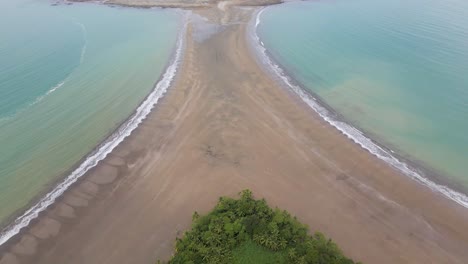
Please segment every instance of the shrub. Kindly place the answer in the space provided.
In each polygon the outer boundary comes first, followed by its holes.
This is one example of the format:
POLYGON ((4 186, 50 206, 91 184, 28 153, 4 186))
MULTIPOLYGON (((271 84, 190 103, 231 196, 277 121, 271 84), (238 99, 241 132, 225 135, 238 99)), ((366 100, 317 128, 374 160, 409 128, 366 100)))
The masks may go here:
MULTIPOLYGON (((287 212, 270 208, 264 199, 255 201, 251 191, 245 190, 240 193, 240 197, 238 200, 222 196, 212 212, 204 216, 200 216, 196 211, 193 216, 192 229, 181 238, 176 240, 176 251, 169 263, 234 263, 233 251, 254 242, 262 251, 262 255, 266 252, 271 252, 271 257, 276 258, 278 263, 303 263, 326 264, 354 264, 352 260, 345 257, 335 243, 319 232, 311 236, 308 233, 308 228, 287 212)), ((235 252, 252 252, 248 250, 240 251, 235 252)))

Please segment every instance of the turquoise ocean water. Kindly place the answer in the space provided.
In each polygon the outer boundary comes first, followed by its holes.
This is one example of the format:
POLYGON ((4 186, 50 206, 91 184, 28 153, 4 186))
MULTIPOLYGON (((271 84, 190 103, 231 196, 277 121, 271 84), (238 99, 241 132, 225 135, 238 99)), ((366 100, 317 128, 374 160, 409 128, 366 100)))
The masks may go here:
POLYGON ((295 2, 267 8, 260 14, 257 34, 272 57, 303 87, 311 91, 346 120, 392 151, 427 168, 426 173, 441 176, 437 180, 465 193, 468 188, 468 0, 334 0, 325 1, 295 2))
POLYGON ((90 4, 82 4, 51 6, 50 2, 39 0, 0 0, 0 223, 6 224, 14 214, 18 214, 40 194, 53 187, 57 180, 61 179, 125 120, 129 117, 152 90, 170 61, 176 42, 181 19, 180 14, 172 11, 114 8, 90 4))

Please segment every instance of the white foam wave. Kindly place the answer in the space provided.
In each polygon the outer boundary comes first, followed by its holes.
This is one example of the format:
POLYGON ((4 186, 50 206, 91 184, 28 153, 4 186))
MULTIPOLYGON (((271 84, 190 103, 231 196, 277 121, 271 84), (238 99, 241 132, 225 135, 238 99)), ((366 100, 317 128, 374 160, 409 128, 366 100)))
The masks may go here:
POLYGON ((468 196, 462 193, 453 190, 446 186, 438 184, 430 180, 421 172, 411 167, 406 163, 400 160, 383 148, 364 135, 361 131, 350 125, 333 117, 332 113, 318 103, 316 99, 300 87, 292 83, 290 79, 281 67, 272 60, 268 54, 266 49, 260 39, 257 33, 257 28, 261 21, 260 18, 265 8, 257 13, 255 21, 255 26, 250 28, 249 34, 254 38, 254 48, 258 51, 264 64, 288 87, 294 92, 308 105, 326 121, 354 142, 371 153, 412 179, 428 187, 432 190, 441 194, 468 209, 468 196))
MULTIPOLYGON (((73 23, 81 28, 81 29, 83 36, 83 42, 84 40, 83 46, 81 50, 80 57, 80 65, 83 63, 87 47, 87 31, 84 25, 84 24, 74 21, 73 23)), ((34 105, 40 102, 46 97, 57 90, 63 86, 71 74, 71 72, 65 79, 49 90, 43 95, 36 98, 36 100, 29 104, 29 107, 34 105)))
POLYGON ((186 23, 184 23, 179 35, 175 52, 173 56, 172 62, 168 67, 160 80, 155 87, 142 104, 138 107, 133 115, 123 124, 103 143, 91 154, 62 182, 30 208, 22 215, 0 233, 0 245, 4 244, 12 237, 20 232, 21 229, 27 226, 34 219, 60 196, 74 183, 87 172, 94 167, 118 146, 124 139, 130 135, 147 116, 160 99, 165 93, 171 84, 179 66, 182 55, 184 42, 184 34, 186 30, 186 23))
POLYGON ((255 25, 254 34, 257 30, 258 26, 259 25, 261 21, 260 18, 265 9, 266 8, 262 8, 257 14, 256 16, 255 25))
POLYGON ((83 42, 84 40, 83 46, 81 50, 80 57, 80 64, 82 64, 84 60, 86 52, 88 40, 87 37, 87 31, 85 25, 79 22, 75 21, 74 20, 74 24, 80 27, 80 28, 82 32, 83 38, 83 42))
POLYGON ((49 90, 43 95, 39 97, 32 103, 28 106, 32 106, 40 102, 46 97, 60 88, 65 84, 66 80, 66 79, 64 80, 53 87, 49 90))

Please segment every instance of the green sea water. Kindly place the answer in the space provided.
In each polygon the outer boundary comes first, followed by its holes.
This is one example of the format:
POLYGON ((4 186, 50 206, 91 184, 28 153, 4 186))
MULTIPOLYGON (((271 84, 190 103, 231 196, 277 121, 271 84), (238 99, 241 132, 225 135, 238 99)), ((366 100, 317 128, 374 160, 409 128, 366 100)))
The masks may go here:
POLYGON ((110 134, 122 122, 127 119, 151 91, 163 72, 173 53, 181 20, 179 13, 155 9, 149 10, 109 7, 91 4, 80 4, 52 6, 50 1, 36 0, 0 0, 0 223, 19 212, 41 193, 48 189, 110 134))
POLYGON ((295 2, 267 8, 261 14, 257 33, 272 57, 282 65, 295 80, 319 97, 347 120, 384 145, 398 153, 443 176, 445 180, 463 190, 468 190, 468 0, 334 0, 325 1, 295 2))

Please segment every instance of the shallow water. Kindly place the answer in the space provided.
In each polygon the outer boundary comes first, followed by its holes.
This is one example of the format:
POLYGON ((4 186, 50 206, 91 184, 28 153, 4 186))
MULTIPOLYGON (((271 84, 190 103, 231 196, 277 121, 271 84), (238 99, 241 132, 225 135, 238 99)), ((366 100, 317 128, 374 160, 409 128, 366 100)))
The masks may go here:
POLYGON ((468 158, 468 53, 468 2, 460 0, 441 1, 435 0, 426 1, 418 0, 403 1, 367 0, 337 0, 288 3, 280 6, 269 7, 262 13, 258 33, 262 41, 273 57, 300 83, 322 99, 345 118, 396 152, 441 174, 450 182, 466 190, 468 186, 467 164, 468 158))
POLYGON ((82 4, 51 6, 49 2, 29 0, 13 1, 0 0, 0 111, 0 223, 24 207, 63 176, 125 120, 145 98, 154 87, 168 63, 176 43, 180 14, 172 11, 113 8, 98 5, 82 4))

